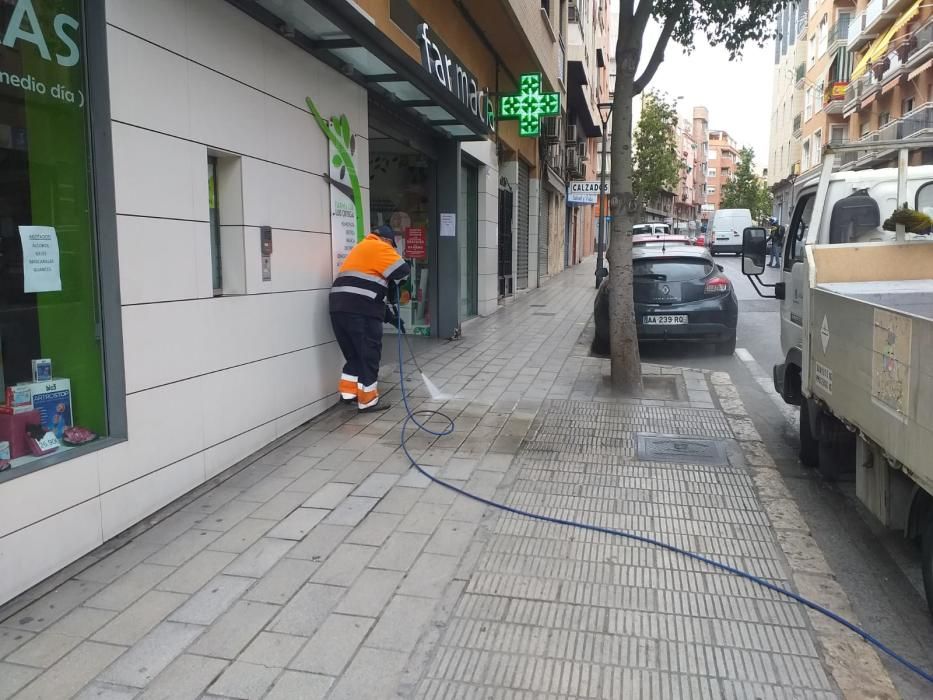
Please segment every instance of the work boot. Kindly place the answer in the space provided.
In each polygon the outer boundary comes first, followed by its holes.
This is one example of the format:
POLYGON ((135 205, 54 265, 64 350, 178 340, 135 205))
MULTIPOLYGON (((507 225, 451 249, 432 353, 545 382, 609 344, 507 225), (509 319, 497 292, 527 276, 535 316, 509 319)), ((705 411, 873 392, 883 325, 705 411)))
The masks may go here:
POLYGON ((359 408, 358 411, 359 414, 366 414, 382 412, 388 410, 392 405, 388 402, 384 402, 380 401, 380 402, 372 406, 365 408, 359 408))
POLYGON ((358 404, 358 400, 354 397, 354 398, 340 398, 340 404, 344 406, 349 406, 358 404))

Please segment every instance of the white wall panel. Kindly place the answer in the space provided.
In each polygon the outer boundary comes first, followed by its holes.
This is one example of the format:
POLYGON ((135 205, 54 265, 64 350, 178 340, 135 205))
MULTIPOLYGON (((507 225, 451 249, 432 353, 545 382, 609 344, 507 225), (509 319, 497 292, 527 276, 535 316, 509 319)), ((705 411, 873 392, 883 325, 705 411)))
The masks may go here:
MULTIPOLYGON (((330 234, 273 229, 272 279, 264 283, 261 278, 261 261, 254 255, 247 271, 247 289, 251 292, 260 292, 264 293, 314 289, 329 289, 332 282, 332 246, 330 234)), ((245 232, 246 248, 249 251, 259 250, 260 233, 257 227, 248 227, 245 232)))
POLYGON ((330 233, 329 194, 328 186, 321 176, 250 158, 244 158, 242 163, 244 191, 244 218, 247 226, 258 226, 268 225, 278 228, 325 233, 330 233))
POLYGON ((207 221, 208 207, 206 148, 202 145, 143 129, 114 122, 112 126, 116 207, 118 214, 207 221))
POLYGON ((108 50, 111 57, 109 62, 111 109, 113 119, 178 136, 188 137, 190 132, 190 109, 188 88, 189 76, 189 63, 184 58, 120 29, 109 27, 107 34, 108 50))
POLYGON ((265 104, 269 98, 251 87, 235 81, 216 72, 189 62, 190 135, 193 140, 217 148, 261 158, 265 156, 269 126, 265 121, 265 104))
POLYGON ((184 30, 187 35, 187 50, 185 55, 192 60, 244 83, 262 88, 266 75, 266 67, 263 58, 265 40, 267 35, 281 41, 282 39, 244 13, 223 0, 188 0, 187 18, 184 30))
POLYGON ((203 452, 165 467, 102 495, 99 500, 102 535, 105 540, 113 537, 145 517, 151 514, 205 481, 204 458, 203 452))
POLYGON ((127 305, 213 296, 210 273, 210 232, 208 223, 138 217, 118 216, 117 221, 121 292, 121 302, 127 305))
MULTIPOLYGON (((18 478, 4 484, 0 491, 0 537, 70 507, 75 503, 90 499, 98 495, 98 453, 91 453, 35 472, 28 478, 18 478)), ((0 545, 0 560, 2 560, 2 545, 0 545)))
POLYGON ((101 510, 99 498, 80 503, 54 516, 37 522, 31 526, 0 539, 0 564, 4 572, 0 579, 0 601, 8 600, 27 588, 39 582, 100 545, 103 541, 101 527, 101 510))
POLYGON ((106 15, 108 23, 124 29, 140 36, 155 44, 184 55, 187 49, 188 36, 184 28, 187 22, 187 8, 189 0, 130 0, 106 0, 106 15))
POLYGON ((189 457, 205 448, 200 379, 172 384, 132 395, 127 397, 128 442, 100 452, 99 469, 101 491, 105 492, 157 470, 167 464, 189 457))

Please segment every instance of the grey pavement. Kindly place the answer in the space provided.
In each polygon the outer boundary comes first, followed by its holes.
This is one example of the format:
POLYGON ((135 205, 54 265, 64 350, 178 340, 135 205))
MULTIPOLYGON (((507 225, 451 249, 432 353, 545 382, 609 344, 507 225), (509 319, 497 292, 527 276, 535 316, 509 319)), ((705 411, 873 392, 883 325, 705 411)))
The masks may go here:
MULTIPOLYGON (((402 409, 390 336, 381 380, 394 407, 377 417, 336 408, 101 548, 59 577, 0 609, 0 698, 643 698, 825 698, 896 695, 872 650, 770 591, 645 543, 538 521, 489 508, 413 472, 398 446, 402 409)), ((609 390, 607 361, 589 357, 587 331, 593 296, 589 264, 551 279, 542 289, 519 297, 491 317, 469 323, 460 342, 418 342, 423 368, 453 399, 442 406, 430 402, 412 367, 405 367, 414 409, 441 409, 456 420, 456 432, 441 438, 414 434, 408 447, 433 474, 473 493, 545 515, 627 530, 716 558, 777 583, 846 604, 783 486, 780 476, 727 374, 707 370, 645 364, 646 395, 620 400, 609 390)))

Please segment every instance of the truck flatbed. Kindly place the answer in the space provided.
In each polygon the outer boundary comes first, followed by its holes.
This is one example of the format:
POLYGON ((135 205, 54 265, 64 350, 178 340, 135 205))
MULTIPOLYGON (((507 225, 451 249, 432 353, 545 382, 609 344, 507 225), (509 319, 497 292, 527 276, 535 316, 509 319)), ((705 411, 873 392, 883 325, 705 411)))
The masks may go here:
POLYGON ((933 321, 933 279, 916 280, 849 282, 826 283, 820 284, 817 288, 901 313, 933 321))

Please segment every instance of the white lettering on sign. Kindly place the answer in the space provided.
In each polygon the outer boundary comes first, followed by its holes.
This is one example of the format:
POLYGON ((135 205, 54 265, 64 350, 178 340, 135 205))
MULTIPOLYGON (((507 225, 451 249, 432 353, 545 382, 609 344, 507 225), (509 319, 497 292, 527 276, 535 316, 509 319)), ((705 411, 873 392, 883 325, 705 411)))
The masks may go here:
POLYGON ((833 373, 832 369, 816 361, 815 366, 816 366, 815 379, 816 385, 824 391, 828 395, 832 396, 833 377, 833 373))
POLYGON ((60 261, 59 248, 56 231, 53 227, 39 226, 19 226, 19 232, 21 239, 23 255, 24 281, 24 293, 47 292, 62 291, 62 286, 60 271, 60 261))
MULTIPOLYGON (((2 44, 13 49, 19 41, 33 44, 42 58, 50 62, 52 58, 43 29, 40 25, 32 0, 17 0, 9 21, 3 33, 2 44)), ((78 35, 79 23, 75 18, 65 14, 58 14, 53 19, 52 30, 59 41, 68 49, 66 53, 55 54, 55 62, 64 67, 74 67, 80 60, 80 52, 75 38, 68 31, 78 35)))
POLYGON ((418 42, 422 45, 422 62, 424 67, 438 82, 442 86, 446 88, 491 130, 495 130, 496 119, 494 106, 487 90, 479 89, 475 77, 466 70, 460 62, 450 55, 442 52, 440 44, 429 37, 430 26, 426 23, 421 23, 417 29, 418 42))
POLYGON ((601 192, 604 194, 609 194, 611 184, 607 181, 601 189, 600 181, 570 181, 568 188, 568 194, 593 194, 597 195, 601 192))

